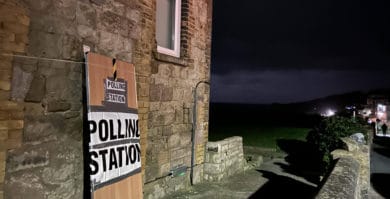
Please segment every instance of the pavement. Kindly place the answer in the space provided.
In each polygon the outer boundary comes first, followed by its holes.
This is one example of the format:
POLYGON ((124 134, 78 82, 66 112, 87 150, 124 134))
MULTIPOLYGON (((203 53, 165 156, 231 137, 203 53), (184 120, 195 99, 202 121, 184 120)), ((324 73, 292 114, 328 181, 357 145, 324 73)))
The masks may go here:
POLYGON ((177 192, 164 198, 169 199, 201 199, 205 198, 224 199, 268 198, 312 198, 317 192, 317 185, 304 178, 296 175, 285 172, 285 168, 289 163, 283 158, 274 158, 263 163, 260 167, 247 170, 241 173, 236 174, 227 178, 221 182, 207 183, 203 183, 192 186, 189 190, 177 192))
MULTIPOLYGON (((244 199, 249 198, 254 199, 259 198, 263 199, 272 198, 314 198, 318 191, 316 181, 312 179, 308 173, 292 172, 297 170, 293 160, 303 160, 290 155, 281 156, 266 160, 260 167, 247 170, 229 177, 220 182, 207 183, 203 183, 192 186, 187 190, 176 192, 174 194, 166 196, 165 199, 201 199, 205 198, 220 199, 244 199)), ((379 134, 374 137, 371 147, 370 161, 371 175, 371 187, 369 195, 371 199, 377 199, 390 198, 390 134, 387 135, 379 134)))
POLYGON ((260 173, 253 169, 251 169, 246 171, 229 177, 221 182, 207 183, 196 184, 186 191, 175 192, 174 194, 166 196, 165 199, 201 199, 206 198, 225 199, 239 199, 248 198, 262 186, 267 182, 266 178, 262 177, 261 173, 260 173))
POLYGON ((375 199, 390 198, 390 133, 384 136, 381 132, 374 137, 373 142, 371 146, 371 161, 370 165, 371 169, 371 183, 370 198, 375 199))

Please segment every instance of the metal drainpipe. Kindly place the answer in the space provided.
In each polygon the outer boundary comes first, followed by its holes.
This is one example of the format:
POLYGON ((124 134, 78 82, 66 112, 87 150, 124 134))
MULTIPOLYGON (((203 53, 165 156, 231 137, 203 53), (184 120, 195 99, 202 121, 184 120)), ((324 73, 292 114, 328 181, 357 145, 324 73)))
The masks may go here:
POLYGON ((210 85, 210 83, 206 81, 199 81, 196 85, 194 91, 194 98, 193 115, 192 132, 191 139, 192 143, 191 156, 191 162, 190 179, 191 185, 193 185, 193 176, 194 162, 195 156, 194 158, 195 152, 195 134, 197 123, 197 119, 196 121, 197 115, 197 92, 198 86, 202 83, 209 85, 210 85))

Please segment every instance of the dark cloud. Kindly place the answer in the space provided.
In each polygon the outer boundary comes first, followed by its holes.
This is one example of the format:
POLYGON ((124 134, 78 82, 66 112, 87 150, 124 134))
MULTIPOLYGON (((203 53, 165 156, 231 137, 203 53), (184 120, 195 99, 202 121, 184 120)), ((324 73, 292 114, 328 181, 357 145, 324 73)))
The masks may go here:
POLYGON ((352 70, 297 70, 279 71, 268 70, 255 73, 248 71, 241 71, 233 73, 212 76, 211 94, 213 102, 230 102, 253 103, 271 103, 276 102, 283 103, 303 101, 309 100, 330 95, 359 90, 368 90, 372 88, 386 88, 390 83, 390 78, 381 70, 360 71, 352 70))
POLYGON ((390 83, 390 66, 390 1, 386 0, 254 0, 236 1, 232 0, 214 0, 212 51, 212 101, 262 103, 302 101, 339 93, 357 90, 366 90, 374 88, 389 87, 390 83))
POLYGON ((212 64, 212 74, 222 74, 242 70, 254 71, 271 70, 300 69, 358 70, 369 68, 386 70, 390 64, 390 11, 389 1, 385 0, 328 0, 324 1, 302 0, 282 0, 252 1, 214 0, 212 64))

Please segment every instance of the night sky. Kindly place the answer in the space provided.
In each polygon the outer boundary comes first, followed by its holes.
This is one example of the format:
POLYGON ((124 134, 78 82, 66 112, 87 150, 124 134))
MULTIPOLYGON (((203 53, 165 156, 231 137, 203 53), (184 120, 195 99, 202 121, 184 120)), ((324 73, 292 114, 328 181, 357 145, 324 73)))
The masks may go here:
POLYGON ((214 0, 211 77, 211 102, 261 103, 285 103, 303 101, 351 91, 390 87, 390 0, 244 0, 240 1, 230 0, 214 0))

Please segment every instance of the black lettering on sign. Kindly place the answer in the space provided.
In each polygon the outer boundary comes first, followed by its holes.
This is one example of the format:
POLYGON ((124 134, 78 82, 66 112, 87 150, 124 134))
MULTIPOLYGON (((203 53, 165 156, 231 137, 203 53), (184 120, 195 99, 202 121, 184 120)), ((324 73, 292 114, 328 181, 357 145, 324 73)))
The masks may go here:
POLYGON ((108 122, 105 120, 100 120, 99 123, 99 137, 101 141, 107 141, 108 137, 108 122))
POLYGON ((134 144, 123 145, 107 149, 98 149, 100 150, 90 152, 91 160, 90 166, 91 170, 91 174, 94 175, 100 172, 104 172, 109 171, 133 164, 141 161, 141 152, 140 148, 139 143, 132 143, 134 144), (101 162, 101 165, 98 163, 101 162))
POLYGON ((98 153, 94 151, 92 151, 90 152, 91 160, 90 166, 91 172, 91 174, 94 175, 98 173, 99 168, 98 161, 97 163, 96 158, 98 158, 98 153))
POLYGON ((110 119, 108 120, 102 119, 98 121, 90 120, 88 121, 90 133, 93 134, 97 132, 98 132, 98 137, 100 141, 100 142, 113 141, 120 139, 131 138, 140 138, 139 124, 139 120, 137 119, 126 119, 122 120, 118 119, 116 120, 110 119), (121 124, 124 123, 124 125, 121 124))
POLYGON ((89 120, 88 123, 90 131, 90 133, 95 133, 97 128, 97 125, 95 121, 91 120, 89 120))
POLYGON ((141 157, 140 156, 141 152, 140 145, 138 144, 134 145, 136 146, 137 154, 137 162, 140 162, 141 161, 141 157))
POLYGON ((137 137, 138 134, 139 136, 138 129, 138 120, 130 119, 126 119, 126 129, 127 137, 137 137))
POLYGON ((110 157, 109 166, 109 170, 111 170, 115 167, 116 170, 118 167, 117 160, 116 156, 117 156, 115 149, 116 148, 111 148, 110 151, 110 157))
POLYGON ((137 161, 138 163, 140 160, 140 151, 138 146, 136 145, 131 145, 128 149, 128 158, 130 159, 130 163, 133 164, 137 161))
POLYGON ((118 161, 118 166, 121 167, 122 167, 123 164, 122 161, 123 163, 122 159, 122 155, 125 148, 124 146, 119 146, 121 147, 117 147, 118 155, 119 153, 118 158, 119 156, 118 161))
POLYGON ((127 147, 125 147, 125 151, 126 155, 125 158, 126 156, 126 165, 129 165, 130 163, 129 159, 128 156, 129 158, 129 153, 127 149, 127 147))
POLYGON ((137 119, 136 122, 136 137, 140 138, 138 137, 140 137, 139 124, 137 119))
POLYGON ((100 175, 103 173, 112 171, 115 172, 119 169, 123 168, 125 170, 135 168, 133 167, 125 168, 135 164, 139 164, 141 160, 141 153, 139 141, 140 136, 139 125, 139 120, 127 118, 125 119, 103 119, 88 120, 88 126, 91 136, 96 143, 91 144, 92 150, 89 154, 91 159, 90 164, 90 171, 91 175, 100 175), (127 144, 120 144, 126 142, 126 139, 129 139, 127 144), (124 142, 112 142, 122 140, 124 142), (94 148, 95 145, 99 145, 99 147, 94 148), (119 144, 114 146, 112 144, 119 144))
POLYGON ((110 126, 110 140, 116 140, 117 139, 117 135, 114 134, 114 123, 112 119, 109 120, 110 126))
POLYGON ((103 171, 105 172, 107 171, 106 160, 106 154, 108 153, 107 149, 102 149, 104 150, 99 150, 99 155, 101 155, 103 167, 103 171))
POLYGON ((118 134, 118 138, 121 139, 125 138, 125 134, 121 134, 122 131, 121 126, 121 120, 119 119, 117 120, 118 126, 117 130, 118 134))

